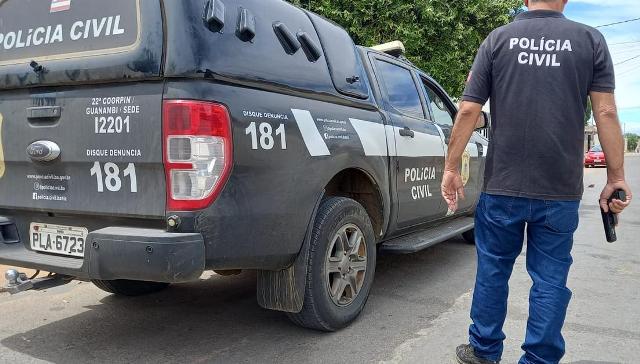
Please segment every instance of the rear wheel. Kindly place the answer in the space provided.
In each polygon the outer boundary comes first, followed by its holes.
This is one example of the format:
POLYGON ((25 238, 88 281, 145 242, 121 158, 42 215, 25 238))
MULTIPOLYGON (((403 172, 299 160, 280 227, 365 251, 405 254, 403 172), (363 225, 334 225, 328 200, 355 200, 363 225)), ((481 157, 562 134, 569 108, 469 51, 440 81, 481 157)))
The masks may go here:
POLYGON ((92 283, 97 287, 104 291, 118 295, 127 296, 139 296, 154 293, 162 290, 168 287, 169 283, 126 280, 92 280, 92 283))
POLYGON ((357 318, 365 306, 373 282, 376 259, 376 245, 375 236, 369 216, 363 207, 357 202, 347 198, 336 197, 325 200, 321 205, 316 218, 311 237, 303 308, 301 312, 288 314, 291 320, 299 326, 325 331, 335 331, 348 325, 357 318))
POLYGON ((471 244, 475 244, 475 230, 473 229, 462 233, 462 236, 467 243, 471 244))

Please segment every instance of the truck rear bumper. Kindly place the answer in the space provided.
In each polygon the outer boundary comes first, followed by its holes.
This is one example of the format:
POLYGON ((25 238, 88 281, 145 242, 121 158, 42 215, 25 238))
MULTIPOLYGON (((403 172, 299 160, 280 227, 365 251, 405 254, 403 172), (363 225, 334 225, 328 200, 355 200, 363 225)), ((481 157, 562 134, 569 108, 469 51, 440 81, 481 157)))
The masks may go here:
POLYGON ((202 234, 186 234, 168 233, 162 230, 151 229, 109 227, 88 233, 84 259, 44 254, 27 249, 28 244, 23 241, 8 243, 0 241, 0 264, 36 269, 68 275, 83 279, 114 280, 120 279, 175 283, 197 280, 205 269, 205 249, 202 234))

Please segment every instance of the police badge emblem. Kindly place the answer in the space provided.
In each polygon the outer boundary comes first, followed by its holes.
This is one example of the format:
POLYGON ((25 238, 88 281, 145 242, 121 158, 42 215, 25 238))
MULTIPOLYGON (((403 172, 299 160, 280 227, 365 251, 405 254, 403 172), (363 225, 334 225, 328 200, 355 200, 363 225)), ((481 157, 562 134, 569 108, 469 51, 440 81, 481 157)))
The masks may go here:
POLYGON ((464 155, 463 153, 462 157, 461 176, 463 181, 463 186, 467 184, 470 178, 470 158, 471 158, 469 150, 465 150, 464 155))

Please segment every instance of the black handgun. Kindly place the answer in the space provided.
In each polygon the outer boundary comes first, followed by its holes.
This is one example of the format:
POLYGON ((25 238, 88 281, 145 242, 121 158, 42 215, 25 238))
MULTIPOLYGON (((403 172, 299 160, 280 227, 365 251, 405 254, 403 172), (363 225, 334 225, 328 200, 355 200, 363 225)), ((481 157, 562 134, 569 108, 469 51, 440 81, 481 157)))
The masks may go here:
MULTIPOLYGON (((605 212, 601 206, 601 213, 603 221, 605 233, 608 242, 612 243, 617 241, 617 237, 615 228, 618 223, 618 215, 613 213, 610 209, 609 212, 605 212)), ((612 195, 607 202, 609 204, 615 199, 623 201, 626 201, 626 194, 624 190, 616 190, 612 195)))

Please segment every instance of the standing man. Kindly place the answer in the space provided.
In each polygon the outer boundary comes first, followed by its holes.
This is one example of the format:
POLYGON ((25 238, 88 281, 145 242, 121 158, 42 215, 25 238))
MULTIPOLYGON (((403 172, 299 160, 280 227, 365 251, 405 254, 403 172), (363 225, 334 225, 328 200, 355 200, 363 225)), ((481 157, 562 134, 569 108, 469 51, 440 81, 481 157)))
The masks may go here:
POLYGON ((502 330, 507 311, 508 283, 514 263, 522 250, 525 231, 527 235, 527 269, 533 281, 529 299, 529 316, 521 363, 558 363, 565 353, 565 344, 561 333, 571 292, 566 286, 570 266, 573 235, 578 225, 578 210, 583 191, 583 160, 584 116, 588 98, 591 97, 600 139, 608 161, 608 182, 601 195, 600 205, 618 214, 630 204, 632 194, 625 180, 623 141, 614 95, 615 84, 613 63, 604 38, 597 30, 566 19, 562 13, 568 0, 524 0, 529 11, 519 15, 514 22, 491 33, 481 46, 471 72, 452 134, 441 191, 451 210, 457 210, 458 198, 464 198, 463 182, 459 171, 462 156, 483 106, 490 98, 492 115, 491 140, 486 165, 484 190, 477 208, 475 229, 478 261, 477 275, 471 311, 470 344, 456 348, 459 363, 498 363, 501 358, 505 336, 502 330), (607 200, 617 188, 626 191, 627 201, 614 200, 610 205, 607 200))

